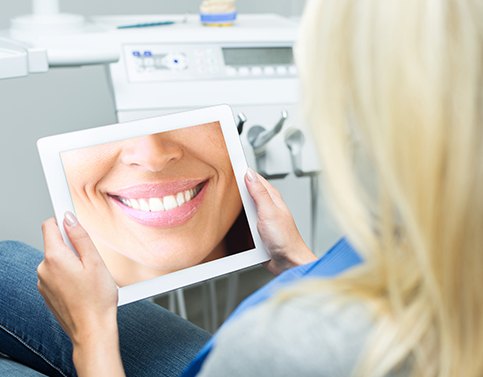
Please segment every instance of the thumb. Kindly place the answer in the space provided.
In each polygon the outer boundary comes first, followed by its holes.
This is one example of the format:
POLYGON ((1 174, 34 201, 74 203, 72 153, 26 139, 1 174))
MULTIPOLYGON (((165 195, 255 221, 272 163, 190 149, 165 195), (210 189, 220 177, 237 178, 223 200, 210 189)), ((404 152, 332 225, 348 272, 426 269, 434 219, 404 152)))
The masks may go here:
POLYGON ((87 260, 93 260, 100 259, 100 256, 97 250, 90 237, 83 227, 81 226, 76 217, 72 212, 69 211, 65 213, 64 222, 64 227, 69 238, 73 246, 77 252, 80 258, 83 262, 87 260))
POLYGON ((249 192, 255 203, 257 209, 258 217, 270 216, 274 209, 275 205, 271 196, 267 189, 263 184, 259 178, 258 174, 256 172, 249 168, 245 176, 245 180, 247 188, 249 192))

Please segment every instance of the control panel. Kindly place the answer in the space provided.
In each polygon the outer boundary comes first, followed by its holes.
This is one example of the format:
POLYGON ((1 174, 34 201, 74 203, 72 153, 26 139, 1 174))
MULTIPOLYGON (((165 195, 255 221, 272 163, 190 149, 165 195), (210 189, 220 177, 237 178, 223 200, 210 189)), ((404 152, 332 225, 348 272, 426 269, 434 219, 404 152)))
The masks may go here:
POLYGON ((292 46, 255 46, 251 45, 247 47, 234 45, 230 46, 211 45, 207 44, 186 45, 152 44, 146 45, 140 44, 124 45, 123 52, 123 57, 127 71, 129 81, 133 82, 193 80, 234 79, 259 78, 263 79, 272 78, 296 77, 297 72, 293 59, 292 46))

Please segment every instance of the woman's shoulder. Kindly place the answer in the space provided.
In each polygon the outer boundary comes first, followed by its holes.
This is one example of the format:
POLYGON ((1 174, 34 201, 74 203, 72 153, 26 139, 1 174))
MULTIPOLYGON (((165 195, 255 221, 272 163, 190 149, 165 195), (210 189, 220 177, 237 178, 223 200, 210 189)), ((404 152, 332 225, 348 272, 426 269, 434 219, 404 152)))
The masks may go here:
POLYGON ((373 326, 373 318, 367 306, 360 300, 313 292, 293 297, 272 299, 250 310, 221 330, 214 349, 205 364, 202 373, 211 376, 221 375, 240 376, 257 375, 298 376, 349 376, 355 366, 373 326))

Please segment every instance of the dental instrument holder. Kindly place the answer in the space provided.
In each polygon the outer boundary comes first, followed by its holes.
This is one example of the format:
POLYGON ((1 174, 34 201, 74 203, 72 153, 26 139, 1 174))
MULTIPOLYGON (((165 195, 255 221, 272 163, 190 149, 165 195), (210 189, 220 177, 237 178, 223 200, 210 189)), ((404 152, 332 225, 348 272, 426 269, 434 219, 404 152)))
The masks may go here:
POLYGON ((252 147, 254 152, 257 170, 265 179, 281 179, 286 177, 289 173, 272 174, 268 174, 266 170, 266 146, 281 130, 288 116, 288 112, 284 110, 281 114, 281 118, 271 130, 266 130, 263 126, 257 125, 250 128, 247 135, 247 139, 252 147))
POLYGON ((298 129, 289 129, 285 134, 285 143, 290 152, 292 165, 294 174, 297 177, 310 177, 311 205, 311 249, 315 252, 317 248, 317 239, 316 235, 318 219, 318 202, 319 180, 319 171, 313 171, 305 172, 302 168, 302 152, 305 141, 305 137, 302 131, 298 129))

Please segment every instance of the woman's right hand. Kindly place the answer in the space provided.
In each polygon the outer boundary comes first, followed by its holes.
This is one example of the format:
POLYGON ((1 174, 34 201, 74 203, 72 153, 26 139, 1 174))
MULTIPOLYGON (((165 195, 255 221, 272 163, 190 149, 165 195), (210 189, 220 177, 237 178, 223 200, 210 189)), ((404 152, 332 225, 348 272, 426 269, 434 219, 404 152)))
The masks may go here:
POLYGON ((263 242, 271 255, 271 259, 266 266, 268 270, 277 275, 286 270, 293 267, 311 262, 318 259, 307 246, 301 236, 294 221, 293 217, 278 191, 267 181, 262 177, 251 169, 248 169, 245 179, 247 188, 255 203, 257 210, 257 214, 258 220, 257 227, 263 242))
POLYGON ((89 236, 72 213, 67 213, 63 225, 70 240, 78 255, 73 252, 65 243, 54 219, 50 219, 44 222, 42 226, 44 241, 44 259, 38 267, 38 287, 47 304, 71 339, 74 347, 73 359, 79 376, 97 376, 101 375, 124 376, 120 355, 117 321, 117 307, 118 293, 116 285, 89 236))

